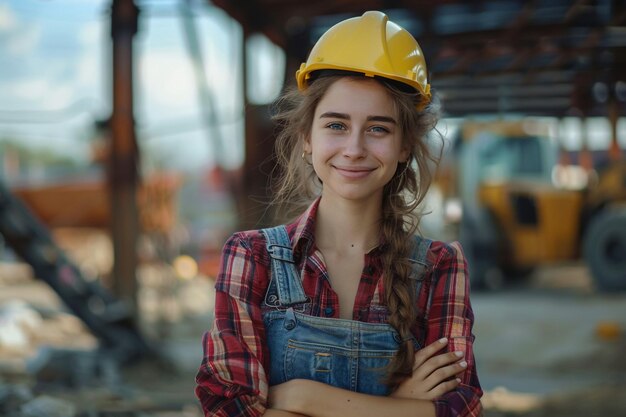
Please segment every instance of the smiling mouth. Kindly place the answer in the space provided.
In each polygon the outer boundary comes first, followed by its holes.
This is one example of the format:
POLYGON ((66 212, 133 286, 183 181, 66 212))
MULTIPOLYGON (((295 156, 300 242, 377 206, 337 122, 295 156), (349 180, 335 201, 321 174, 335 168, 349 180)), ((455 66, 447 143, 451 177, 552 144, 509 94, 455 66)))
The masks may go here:
POLYGON ((334 166, 335 169, 342 175, 346 177, 355 178, 359 178, 367 176, 370 173, 374 171, 374 168, 349 167, 344 167, 334 166))

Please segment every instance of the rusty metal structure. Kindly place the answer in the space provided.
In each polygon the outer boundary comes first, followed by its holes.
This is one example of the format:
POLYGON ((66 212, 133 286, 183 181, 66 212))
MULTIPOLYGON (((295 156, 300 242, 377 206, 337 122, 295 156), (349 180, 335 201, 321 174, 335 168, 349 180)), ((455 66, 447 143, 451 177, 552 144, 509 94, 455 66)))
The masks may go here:
POLYGON ((113 78, 113 109, 110 122, 111 132, 111 147, 108 173, 110 188, 111 214, 111 228, 114 244, 113 288, 116 294, 134 306, 137 290, 135 275, 137 264, 137 238, 139 231, 136 197, 139 179, 139 154, 135 133, 133 103, 133 39, 137 31, 139 9, 132 0, 113 0, 111 8, 111 23, 113 78))
MULTIPOLYGON (((504 115, 564 117, 573 116, 583 119, 593 116, 607 117, 611 124, 612 136, 610 155, 614 161, 622 158, 617 136, 617 124, 620 116, 626 115, 626 6, 622 0, 576 0, 538 1, 507 0, 475 1, 446 0, 436 2, 396 0, 341 0, 335 1, 311 0, 304 2, 296 0, 215 0, 208 2, 224 10, 243 26, 244 40, 253 33, 262 33, 286 52, 285 84, 293 83, 293 75, 319 36, 333 24, 347 17, 359 15, 368 10, 381 10, 410 31, 418 39, 427 58, 431 85, 442 99, 444 114, 449 117, 463 117, 479 115, 504 115)), ((271 135, 267 108, 246 104, 246 144, 242 195, 267 196, 267 174, 259 165, 271 157, 271 147, 266 138, 271 135)), ((260 209, 247 206, 242 212, 242 227, 258 225, 260 209)), ((583 143, 582 161, 591 159, 585 152, 587 144, 583 143)))

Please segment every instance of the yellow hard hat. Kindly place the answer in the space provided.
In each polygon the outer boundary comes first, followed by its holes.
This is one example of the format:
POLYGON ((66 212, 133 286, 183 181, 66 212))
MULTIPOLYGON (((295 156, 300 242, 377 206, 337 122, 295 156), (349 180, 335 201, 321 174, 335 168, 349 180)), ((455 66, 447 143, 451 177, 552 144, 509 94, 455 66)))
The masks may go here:
POLYGON ((430 85, 427 79, 427 69, 422 50, 413 36, 406 30, 389 20, 384 13, 376 11, 368 11, 361 16, 345 20, 335 25, 323 34, 313 48, 306 63, 302 63, 296 75, 299 90, 305 90, 313 72, 321 70, 340 70, 361 73, 369 77, 377 76, 397 81, 411 87, 421 94, 422 99, 417 107, 421 109, 431 101, 430 85))

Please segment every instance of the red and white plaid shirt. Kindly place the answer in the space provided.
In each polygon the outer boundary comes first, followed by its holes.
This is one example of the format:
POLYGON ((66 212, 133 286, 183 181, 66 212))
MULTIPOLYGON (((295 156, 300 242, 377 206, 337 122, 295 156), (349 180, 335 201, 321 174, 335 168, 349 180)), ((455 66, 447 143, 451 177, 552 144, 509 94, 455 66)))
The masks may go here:
MULTIPOLYGON (((235 233, 226 243, 223 249, 220 271, 216 284, 215 318, 212 329, 203 337, 204 357, 196 378, 196 392, 206 416, 230 417, 241 416, 257 417, 264 414, 267 405, 269 357, 262 317, 262 305, 270 278, 270 258, 266 250, 265 238, 259 230, 235 233)), ((443 337, 449 338, 448 351, 463 351, 468 365, 461 378, 462 382, 457 388, 434 401, 437 416, 477 416, 483 413, 480 401, 482 392, 477 376, 472 346, 474 339, 472 329, 474 317, 469 298, 469 287, 467 266, 459 243, 448 244, 436 241, 430 247, 428 259, 433 268, 427 272, 417 302, 420 316, 413 329, 414 336, 425 346, 443 337)), ((327 279, 327 271, 320 252, 315 246, 314 231, 319 198, 294 222, 286 226, 294 251, 294 259, 302 275, 303 289, 312 302, 311 315, 339 318, 339 300, 327 279)), ((353 311, 353 319, 368 322, 378 322, 385 319, 380 313, 384 300, 380 247, 365 254, 365 264, 353 311)))

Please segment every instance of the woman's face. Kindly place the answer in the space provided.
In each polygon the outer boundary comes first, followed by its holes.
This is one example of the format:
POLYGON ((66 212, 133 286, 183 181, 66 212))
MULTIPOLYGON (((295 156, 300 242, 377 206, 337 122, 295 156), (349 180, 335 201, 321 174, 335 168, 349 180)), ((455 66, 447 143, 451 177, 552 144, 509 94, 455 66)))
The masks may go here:
POLYGON ((383 188, 391 179, 396 171, 398 163, 408 160, 409 151, 402 146, 401 131, 392 99, 385 88, 378 82, 368 78, 358 79, 345 77, 338 80, 331 85, 316 107, 310 138, 305 144, 305 151, 310 154, 315 171, 323 184, 322 195, 326 197, 356 200, 382 199, 383 188))

